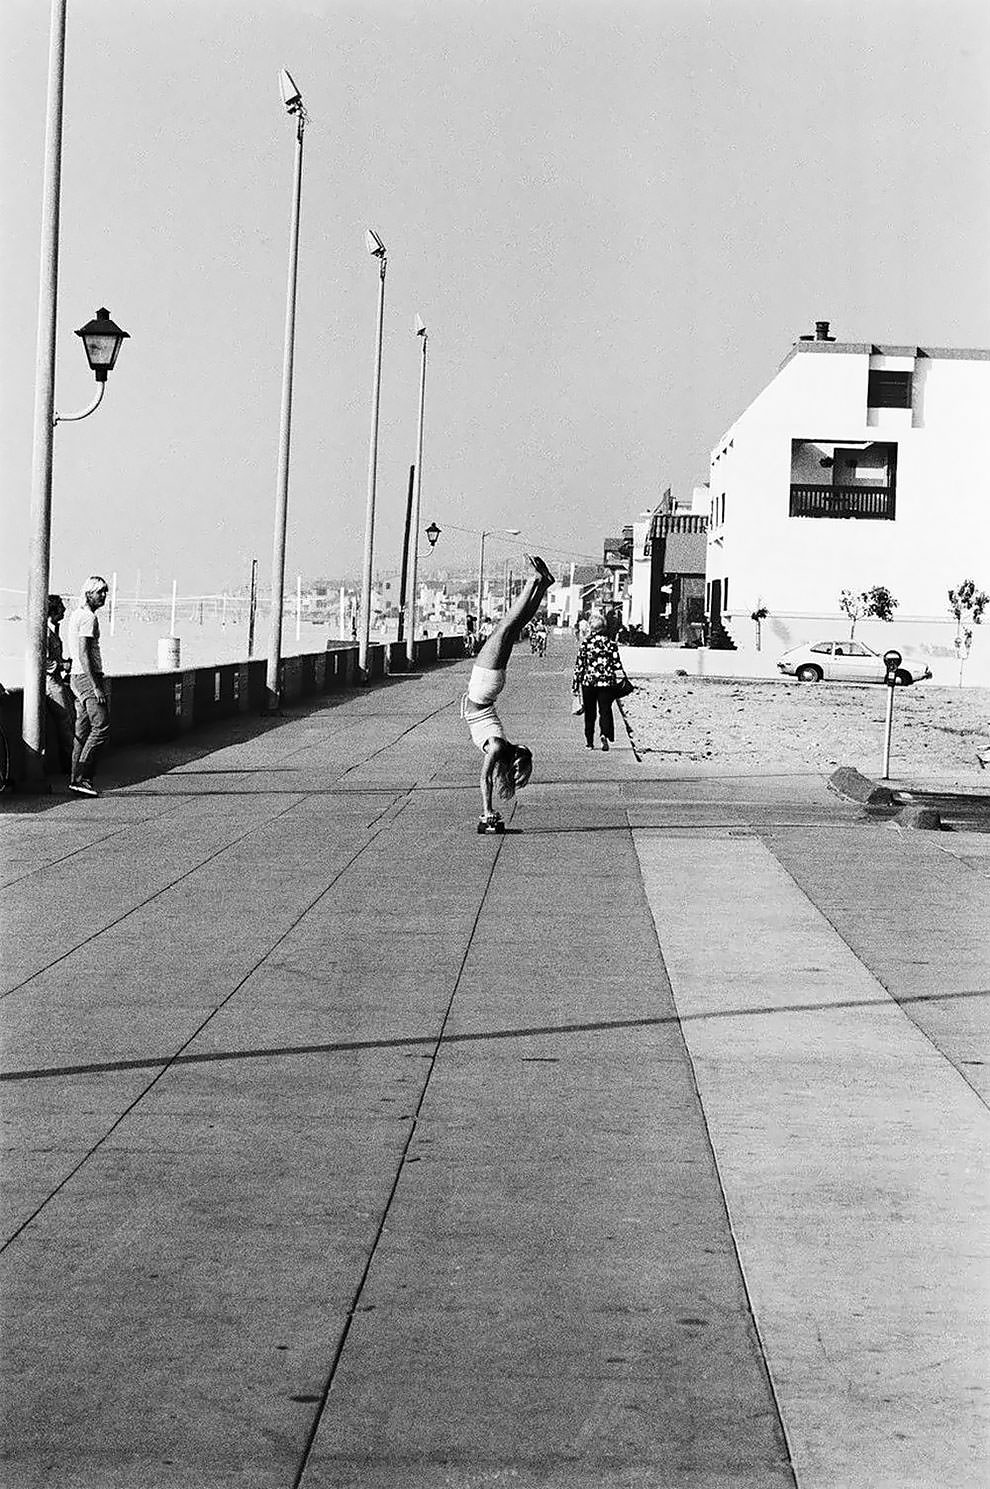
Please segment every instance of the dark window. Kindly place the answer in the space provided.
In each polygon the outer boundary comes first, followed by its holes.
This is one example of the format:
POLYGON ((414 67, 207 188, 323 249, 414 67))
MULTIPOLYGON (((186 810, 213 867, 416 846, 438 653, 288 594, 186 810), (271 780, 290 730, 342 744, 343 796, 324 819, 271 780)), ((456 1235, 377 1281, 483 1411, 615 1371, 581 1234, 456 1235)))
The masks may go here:
POLYGON ((909 371, 869 371, 868 380, 868 405, 872 408, 912 408, 912 375, 909 371))
POLYGON ((726 609, 728 608, 729 588, 729 580, 726 576, 723 581, 723 592, 722 601, 723 605, 726 609))

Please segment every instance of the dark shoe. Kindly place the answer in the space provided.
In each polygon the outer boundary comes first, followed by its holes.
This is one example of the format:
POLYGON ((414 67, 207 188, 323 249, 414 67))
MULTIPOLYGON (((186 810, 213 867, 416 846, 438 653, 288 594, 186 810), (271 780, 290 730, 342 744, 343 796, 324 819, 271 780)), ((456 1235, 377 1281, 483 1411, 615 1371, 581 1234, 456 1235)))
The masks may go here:
POLYGON ((586 740, 586 748, 594 749, 594 743, 590 740, 586 740))
POLYGON ((493 813, 489 816, 480 818, 477 827, 477 834, 504 834, 505 830, 503 819, 499 813, 493 813))
POLYGON ((82 778, 69 782, 68 789, 72 792, 89 797, 99 797, 100 793, 91 781, 82 778))
POLYGON ((610 744, 608 739, 603 738, 601 742, 601 748, 603 752, 607 752, 610 748, 610 744))

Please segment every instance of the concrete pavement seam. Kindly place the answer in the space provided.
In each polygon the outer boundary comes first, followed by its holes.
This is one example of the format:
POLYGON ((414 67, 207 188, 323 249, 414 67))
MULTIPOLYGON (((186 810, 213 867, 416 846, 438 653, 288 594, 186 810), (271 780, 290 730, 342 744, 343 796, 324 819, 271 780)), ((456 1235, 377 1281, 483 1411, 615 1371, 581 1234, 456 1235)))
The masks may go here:
POLYGON ((392 748, 413 731, 450 708, 455 700, 452 698, 403 729, 400 733, 366 756, 359 762, 355 762, 336 779, 338 783, 346 778, 351 772, 364 766, 387 750, 392 748))
POLYGON ((772 841, 761 839, 765 847, 816 913, 823 918, 850 953, 900 1010, 903 1016, 925 1039, 938 1056, 950 1067, 986 1109, 990 1111, 990 1103, 964 1071, 938 1045, 932 1036, 917 1019, 913 1017, 905 1005, 909 1000, 901 1000, 880 974, 872 968, 861 958, 841 931, 833 918, 815 901, 775 850, 772 841))
POLYGON ((239 843, 261 827, 267 827, 292 811, 306 800, 306 796, 297 792, 298 800, 285 807, 263 822, 254 822, 249 829, 238 837, 232 839, 144 899, 128 908, 121 916, 103 926, 49 963, 0 995, 0 1001, 18 992, 109 930, 113 929, 134 914, 239 843))
POLYGON ((445 1032, 505 840, 501 837, 495 837, 496 846, 487 879, 484 886, 446 1008, 434 1041, 434 1045, 405 1142, 400 1152, 395 1174, 363 1269, 359 1278, 334 1351, 328 1375, 320 1396, 291 1489, 303 1489, 303 1483, 354 1317, 358 1309, 406 1164, 408 1154, 418 1127, 418 1122, 443 1041, 445 1032))
POLYGON ((384 827, 383 821, 375 831, 370 831, 366 839, 312 901, 303 908, 293 921, 223 999, 210 1012, 148 1083, 119 1115, 99 1139, 35 1209, 0 1245, 0 1256, 37 1217, 60 1191, 73 1179, 132 1111, 176 1064, 179 1058, 200 1035, 214 1018, 226 1007, 249 979, 271 956, 306 916, 332 888, 376 838, 384 827))
POLYGON ((95 838, 75 849, 56 858, 51 859, 7 880, 0 888, 0 893, 16 885, 23 884, 26 879, 62 864, 79 854, 106 843, 125 832, 135 824, 129 823, 99 837, 95 838))

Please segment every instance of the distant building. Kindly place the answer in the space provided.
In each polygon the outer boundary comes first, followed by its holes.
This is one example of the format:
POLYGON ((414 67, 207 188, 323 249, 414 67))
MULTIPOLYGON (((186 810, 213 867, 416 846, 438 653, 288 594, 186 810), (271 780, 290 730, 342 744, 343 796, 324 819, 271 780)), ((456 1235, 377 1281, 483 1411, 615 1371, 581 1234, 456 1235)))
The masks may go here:
POLYGON ((572 565, 566 580, 562 578, 550 588, 547 594, 546 605, 548 620, 560 627, 573 628, 582 614, 587 615, 595 609, 604 609, 613 596, 614 584, 612 573, 605 565, 572 565))
POLYGON ((644 513, 628 529, 629 572, 624 597, 624 624, 638 627, 656 640, 699 640, 704 616, 705 570, 708 494, 706 486, 693 489, 690 505, 674 500, 669 487, 654 511, 644 513))
POLYGON ((762 606, 783 620, 776 633, 781 640, 805 639, 804 632, 821 630, 823 617, 839 617, 839 592, 887 585, 899 602, 897 621, 946 617, 946 591, 970 574, 985 586, 990 578, 990 516, 981 448, 990 406, 990 351, 844 343, 831 338, 827 322, 819 322, 814 336, 798 340, 773 379, 727 431, 712 453, 706 567, 706 611, 712 629, 725 620, 737 641, 749 631, 749 614, 762 606))

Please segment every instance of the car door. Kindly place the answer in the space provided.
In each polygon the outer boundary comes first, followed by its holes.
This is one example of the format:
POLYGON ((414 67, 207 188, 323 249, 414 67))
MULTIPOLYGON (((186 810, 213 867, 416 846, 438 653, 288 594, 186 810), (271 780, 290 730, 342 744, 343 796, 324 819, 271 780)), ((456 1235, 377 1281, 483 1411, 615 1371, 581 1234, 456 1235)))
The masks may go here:
POLYGON ((857 643, 845 641, 832 643, 830 655, 827 661, 826 675, 829 680, 846 681, 855 679, 858 674, 856 669, 855 660, 851 653, 857 643))
POLYGON ((885 669, 881 658, 867 646, 853 641, 845 644, 845 655, 844 659, 845 675, 848 679, 866 682, 881 682, 885 675, 885 669))

